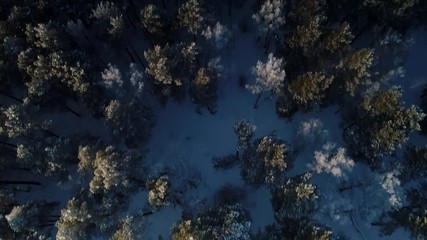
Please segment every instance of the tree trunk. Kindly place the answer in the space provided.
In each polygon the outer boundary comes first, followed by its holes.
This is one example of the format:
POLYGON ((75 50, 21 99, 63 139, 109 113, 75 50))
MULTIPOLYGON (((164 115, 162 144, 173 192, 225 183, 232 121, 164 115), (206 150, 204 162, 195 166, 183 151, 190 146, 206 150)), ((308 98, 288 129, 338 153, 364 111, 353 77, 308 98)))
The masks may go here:
POLYGON ((21 167, 17 167, 9 166, 5 168, 13 170, 19 170, 26 171, 30 172, 32 170, 29 168, 21 167))
POLYGON ((49 130, 45 130, 45 131, 47 134, 57 138, 60 138, 60 136, 54 133, 49 130))
POLYGON ((147 211, 143 212, 142 216, 145 216, 152 215, 154 212, 150 210, 151 211, 147 211))
POLYGON ((372 221, 371 226, 386 226, 387 224, 388 223, 378 222, 373 222, 372 221))
MULTIPOLYGON (((24 102, 23 100, 19 98, 4 92, 0 90, 0 94, 12 99, 18 102, 22 103, 24 102)), ((69 107, 65 104, 64 104, 66 109, 68 110, 75 115, 80 118, 81 116, 82 115, 78 113, 69 107)))
POLYGON ((19 180, 15 181, 4 180, 0 180, 0 186, 3 185, 32 185, 41 186, 42 184, 40 182, 32 181, 19 180))
POLYGON ((70 107, 65 104, 64 104, 66 109, 79 118, 81 118, 82 115, 78 113, 74 110, 70 108, 70 107))
POLYGON ((95 51, 96 48, 95 47, 88 37, 87 36, 86 34, 83 35, 84 37, 87 41, 91 47, 92 49, 93 50, 89 52, 91 52, 97 57, 99 61, 103 64, 106 69, 109 66, 106 63, 95 51))
POLYGON ((366 236, 363 233, 358 226, 351 212, 350 214, 350 218, 353 226, 356 230, 361 236, 364 240, 367 240, 366 236))
POLYGON ((125 49, 127 53, 130 58, 132 63, 135 63, 136 61, 132 55, 131 54, 128 48, 126 46, 125 49))
POLYGON ((265 53, 266 55, 268 52, 269 46, 271 39, 271 37, 272 35, 270 30, 268 30, 266 34, 266 37, 264 45, 265 53))
POLYGON ((17 147, 17 145, 6 142, 0 141, 0 144, 6 145, 7 146, 12 147, 16 149, 17 147))
POLYGON ((364 116, 364 117, 357 119, 350 124, 346 127, 342 130, 345 131, 349 128, 359 123, 367 117, 367 115, 364 116))
POLYGON ((12 99, 21 103, 23 103, 23 100, 11 95, 0 90, 0 94, 1 94, 12 99))
POLYGON ((264 88, 258 95, 253 107, 255 109, 259 108, 258 107, 258 103, 260 99, 263 92, 264 92, 264 88))
POLYGON ((129 15, 128 11, 127 10, 123 10, 125 11, 125 14, 132 27, 132 29, 135 29, 136 27, 131 18, 129 15))
POLYGON ((358 183, 358 184, 347 186, 339 187, 339 192, 342 192, 353 189, 354 188, 365 186, 361 183, 358 183))
POLYGON ((139 56, 137 52, 130 41, 128 41, 129 44, 133 52, 136 56, 139 62, 143 68, 144 72, 146 68, 146 67, 139 56))

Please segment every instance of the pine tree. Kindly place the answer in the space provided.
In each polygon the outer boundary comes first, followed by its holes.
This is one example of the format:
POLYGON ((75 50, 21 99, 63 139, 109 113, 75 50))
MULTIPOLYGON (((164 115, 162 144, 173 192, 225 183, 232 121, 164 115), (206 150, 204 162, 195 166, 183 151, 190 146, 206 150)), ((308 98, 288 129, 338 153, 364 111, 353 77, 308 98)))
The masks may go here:
POLYGON ((181 5, 179 9, 178 10, 178 17, 179 25, 182 27, 186 28, 188 32, 194 36, 198 33, 199 30, 202 26, 204 19, 205 21, 203 14, 204 14, 204 10, 202 9, 198 0, 188 0, 188 1, 181 5))
POLYGON ((255 141, 250 148, 246 149, 242 156, 241 177, 249 184, 258 187, 264 184, 273 185, 282 179, 284 170, 288 168, 291 162, 291 149, 282 141, 271 136, 266 136, 255 141))
POLYGON ((147 186, 149 190, 148 197, 149 195, 148 200, 149 204, 154 206, 158 208, 170 205, 171 201, 171 191, 169 185, 171 184, 169 179, 167 175, 163 175, 158 178, 148 181, 147 186))
POLYGON ((114 2, 106 1, 102 1, 104 2, 99 2, 96 6, 92 11, 90 18, 94 19, 97 26, 99 30, 101 35, 109 34, 115 37, 119 37, 124 30, 124 22, 123 17, 119 8, 114 2))
POLYGON ((283 12, 285 7, 286 1, 280 0, 265 0, 262 4, 258 12, 251 17, 257 22, 257 23, 261 25, 261 31, 265 32, 274 31, 286 23, 286 20, 283 12))
POLYGON ((344 129, 344 139, 348 145, 351 153, 361 159, 367 160, 371 163, 375 163, 380 156, 393 153, 395 149, 407 141, 409 133, 413 131, 419 131, 420 127, 419 123, 426 115, 413 105, 406 109, 400 99, 402 95, 402 90, 398 87, 392 87, 391 89, 378 91, 374 95, 365 97, 359 107, 361 112, 358 120, 357 120, 344 129))
POLYGON ((177 86, 181 86, 182 84, 181 80, 172 78, 171 71, 175 64, 172 59, 172 49, 167 45, 162 48, 158 44, 152 49, 144 52, 144 55, 149 64, 146 70, 147 74, 148 74, 156 81, 153 83, 158 84, 169 85, 173 84, 177 86))
POLYGON ((161 33, 164 26, 165 25, 157 7, 153 4, 149 4, 145 6, 143 10, 141 10, 140 14, 142 21, 142 27, 146 29, 149 33, 154 34, 159 34, 161 33))
POLYGON ((105 113, 106 124, 116 141, 124 140, 124 143, 130 148, 136 148, 139 144, 144 142, 148 139, 153 122, 153 117, 150 109, 141 105, 142 101, 132 100, 126 104, 124 100, 113 99, 105 108, 105 113))
POLYGON ((300 176, 294 177, 289 179, 283 183, 277 185, 271 190, 272 196, 271 202, 273 207, 275 219, 280 224, 285 224, 290 219, 297 219, 307 217, 311 215, 314 209, 315 203, 318 198, 318 194, 315 186, 309 182, 311 178, 311 174, 307 173, 300 176))
POLYGON ((35 201, 31 201, 21 205, 14 206, 10 213, 4 216, 12 230, 18 233, 26 233, 37 232, 40 226, 47 226, 52 225, 57 220, 51 217, 52 213, 58 203, 48 203, 44 201, 39 202, 35 201))
POLYGON ((251 147, 252 145, 252 138, 254 137, 255 129, 256 131, 256 126, 250 123, 243 119, 234 123, 234 132, 237 137, 238 142, 237 145, 237 149, 243 151, 251 147))
POLYGON ((324 93, 329 87, 332 83, 334 78, 333 76, 329 77, 322 73, 318 72, 307 72, 306 74, 300 75, 293 81, 288 85, 288 90, 292 96, 293 100, 297 102, 297 104, 301 105, 307 108, 318 106, 321 104, 320 100, 324 97, 324 93))
POLYGON ((144 239, 144 219, 142 215, 143 214, 135 214, 137 215, 126 216, 125 218, 121 219, 117 229, 114 233, 110 240, 137 240, 144 239))
POLYGON ((284 68, 285 63, 283 58, 275 58, 271 52, 268 56, 268 61, 265 63, 258 61, 256 65, 252 70, 253 74, 256 75, 256 83, 253 85, 246 85, 246 88, 250 90, 254 94, 259 94, 257 100, 254 105, 254 108, 256 108, 259 99, 262 93, 266 91, 270 91, 275 94, 279 94, 284 86, 284 82, 286 75, 284 68))
POLYGON ((291 36, 287 42, 289 47, 294 50, 300 50, 304 56, 309 58, 315 55, 317 50, 315 46, 320 37, 322 33, 320 25, 322 18, 319 16, 313 16, 308 23, 302 25, 298 25, 295 32, 291 36))
POLYGON ((171 235, 173 240, 198 239, 228 239, 245 240, 250 239, 249 231, 251 223, 248 212, 239 204, 228 205, 212 208, 198 215, 196 219, 192 219, 182 220, 174 224, 171 235))
POLYGON ((58 230, 56 237, 56 239, 60 240, 79 239, 77 240, 90 238, 92 230, 94 230, 96 218, 90 212, 88 204, 84 201, 76 198, 73 198, 67 202, 67 207, 61 211, 60 219, 56 222, 56 226, 58 230))
POLYGON ((347 92, 352 96, 354 96, 356 92, 360 87, 370 85, 371 83, 371 73, 370 71, 373 64, 374 57, 374 53, 372 49, 360 49, 362 50, 355 51, 344 57, 336 67, 341 73, 342 71, 340 80, 342 81, 342 84, 347 92))
POLYGON ((265 0, 262 4, 258 12, 252 16, 252 17, 259 26, 260 31, 265 34, 265 40, 264 47, 268 52, 268 47, 271 37, 275 32, 278 29, 284 25, 286 21, 284 10, 285 4, 286 6, 286 1, 282 0, 265 0))
POLYGON ((213 69, 207 68, 200 68, 197 72, 196 77, 191 81, 190 90, 191 96, 193 101, 198 105, 196 111, 199 112, 201 107, 206 107, 211 114, 216 114, 216 102, 218 97, 216 92, 217 88, 216 80, 216 74, 213 69))

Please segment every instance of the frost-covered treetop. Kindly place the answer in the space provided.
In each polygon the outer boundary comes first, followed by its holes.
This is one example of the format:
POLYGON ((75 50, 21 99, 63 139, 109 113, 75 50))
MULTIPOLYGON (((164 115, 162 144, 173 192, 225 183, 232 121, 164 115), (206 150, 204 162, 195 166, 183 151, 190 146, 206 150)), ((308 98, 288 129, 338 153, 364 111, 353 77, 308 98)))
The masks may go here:
POLYGON ((329 143, 324 144, 321 151, 315 151, 314 155, 315 161, 315 165, 310 165, 308 166, 318 173, 324 172, 329 173, 336 177, 346 177, 345 171, 351 171, 355 164, 353 160, 348 157, 346 153, 346 149, 341 147, 337 148, 335 143, 327 142, 329 143))
POLYGON ((255 14, 252 17, 257 23, 261 25, 261 30, 264 31, 274 30, 285 24, 286 21, 284 15, 282 14, 284 6, 285 6, 285 1, 281 0, 266 0, 261 6, 260 11, 255 14))
POLYGON ((15 232, 19 232, 24 231, 27 227, 28 229, 29 220, 34 220, 35 215, 38 213, 37 208, 32 207, 31 205, 27 203, 27 204, 17 206, 13 207, 13 208, 9 214, 5 215, 5 219, 6 219, 9 225, 15 232))
POLYGON ((226 45, 229 39, 231 34, 227 27, 223 25, 219 22, 217 22, 214 27, 208 26, 207 26, 205 30, 203 30, 201 34, 208 40, 214 40, 215 44, 215 46, 219 49, 220 49, 226 45))
POLYGON ((382 188, 389 194, 390 194, 389 198, 389 202, 392 207, 395 208, 400 208, 402 205, 402 191, 401 186, 400 188, 401 183, 398 177, 399 177, 400 173, 398 170, 394 170, 380 175, 380 183, 382 188))
POLYGON ((285 62, 283 58, 275 58, 271 52, 268 56, 268 60, 267 63, 263 63, 260 61, 258 61, 256 66, 252 69, 252 73, 256 75, 256 83, 253 85, 246 85, 246 88, 252 91, 253 94, 258 94, 265 91, 272 91, 276 94, 280 92, 282 87, 284 86, 283 82, 286 76, 286 71, 285 73, 284 66, 285 62))
POLYGON ((101 74, 102 79, 104 80, 103 83, 104 84, 106 88, 113 88, 122 87, 123 83, 122 76, 119 69, 115 66, 110 63, 108 64, 108 68, 104 69, 104 70, 101 74))

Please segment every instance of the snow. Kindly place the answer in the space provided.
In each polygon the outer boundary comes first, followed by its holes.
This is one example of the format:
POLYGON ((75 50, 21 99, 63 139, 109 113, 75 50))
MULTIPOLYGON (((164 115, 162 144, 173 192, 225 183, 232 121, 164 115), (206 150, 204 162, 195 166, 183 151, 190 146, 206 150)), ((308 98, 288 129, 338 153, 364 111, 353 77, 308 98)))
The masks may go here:
MULTIPOLYGON (((198 115, 194 110, 196 106, 187 100, 181 104, 171 102, 163 109, 157 111, 157 122, 150 140, 147 159, 165 165, 176 164, 177 158, 187 154, 189 165, 202 172, 204 178, 203 185, 193 192, 210 200, 217 189, 229 182, 243 186, 238 167, 229 170, 221 171, 213 169, 211 162, 212 157, 235 153, 236 149, 237 139, 233 132, 233 126, 235 122, 244 119, 258 127, 254 136, 259 137, 269 134, 274 131, 278 137, 292 143, 298 140, 298 129, 302 123, 314 119, 319 120, 324 124, 320 133, 322 137, 315 142, 307 143, 295 161, 295 165, 287 175, 296 175, 310 170, 306 164, 314 162, 314 152, 320 150, 326 140, 336 143, 336 147, 345 147, 341 136, 340 121, 340 115, 335 113, 339 107, 331 106, 318 112, 306 113, 297 113, 290 122, 278 118, 275 112, 274 99, 261 99, 258 110, 252 107, 256 97, 247 90, 239 86, 238 81, 239 74, 243 74, 248 78, 248 82, 253 82, 254 77, 249 70, 256 64, 257 60, 266 58, 256 46, 253 38, 241 35, 235 38, 235 48, 229 51, 229 56, 222 56, 222 65, 226 66, 220 81, 218 111, 216 115, 211 115, 207 112, 198 115)), ((335 219, 320 214, 318 221, 332 228, 333 232, 341 232, 353 239, 364 239, 353 225, 352 221, 367 239, 378 239, 378 228, 372 227, 370 221, 378 217, 384 202, 373 202, 362 209, 366 192, 363 188, 339 195, 337 191, 340 180, 324 173, 314 175, 313 181, 323 193, 323 203, 330 211, 335 210, 343 211, 353 209, 350 213, 335 214, 335 219), (331 206, 325 205, 328 200, 331 206)), ((249 209, 252 217, 252 231, 254 232, 274 222, 273 213, 271 207, 269 190, 265 188, 249 190, 244 201, 244 206, 249 209)), ((371 185, 374 180, 379 188, 372 188, 368 194, 374 194, 381 186, 378 179, 367 179, 369 168, 358 162, 353 170, 348 173, 348 179, 355 181, 364 180, 371 185)), ((157 235, 168 236, 170 227, 164 221, 149 227, 154 240, 157 235)), ((149 221, 160 218, 164 219, 179 218, 176 207, 169 210, 163 210, 148 217, 149 221), (176 215, 170 216, 171 212, 176 215)), ((408 233, 400 229, 390 236, 382 237, 382 239, 408 239, 408 233)), ((423 52, 410 51, 408 55, 408 61, 420 57, 423 52)), ((421 86, 413 87, 408 88, 411 94, 419 96, 421 86)), ((407 77, 417 75, 418 68, 407 68, 407 77)), ((387 194, 385 190, 375 197, 388 202, 387 194)), ((414 102, 404 92, 407 102, 414 102)))
MULTIPOLYGON (((257 97, 239 84, 239 78, 242 74, 248 79, 247 83, 254 83, 256 77, 250 72, 259 60, 267 59, 262 50, 257 45, 254 35, 239 33, 234 29, 233 47, 228 46, 226 51, 220 53, 220 64, 225 67, 221 74, 218 92, 218 111, 214 116, 203 110, 201 114, 195 113, 196 105, 187 100, 182 103, 170 102, 163 108, 155 104, 156 125, 152 130, 152 135, 147 146, 148 152, 145 158, 153 177, 165 167, 169 167, 178 171, 181 164, 188 165, 189 169, 200 172, 204 179, 197 189, 191 189, 186 193, 193 201, 195 210, 209 204, 217 190, 228 183, 243 187, 247 195, 242 205, 250 211, 252 218, 251 228, 254 232, 274 222, 270 199, 270 191, 266 188, 252 189, 243 183, 238 166, 228 170, 214 170, 211 161, 213 157, 222 156, 235 153, 237 149, 237 138, 234 133, 233 128, 235 122, 244 119, 256 126, 255 138, 261 137, 272 133, 294 146, 298 143, 298 155, 291 170, 287 172, 287 176, 293 176, 312 170, 310 164, 315 163, 316 152, 322 151, 322 145, 331 141, 344 155, 340 115, 335 113, 339 107, 332 106, 316 112, 304 113, 299 112, 290 120, 279 119, 276 113, 274 100, 265 93, 261 98, 257 109, 252 108, 257 97), (307 135, 309 139, 301 140, 301 125, 307 135), (303 123, 313 123, 315 129, 311 130, 303 123), (207 199, 208 203, 204 203, 202 199, 207 199)), ((369 224, 381 213, 377 211, 386 208, 389 197, 395 199, 387 194, 396 194, 397 182, 392 182, 394 175, 385 175, 384 192, 375 192, 382 188, 380 182, 366 165, 351 162, 352 171, 345 171, 345 178, 337 178, 326 172, 313 173, 313 181, 322 194, 318 213, 315 217, 319 222, 331 227, 334 232, 343 232, 351 239, 364 239, 354 226, 355 222, 367 239, 378 239, 378 229, 369 224), (366 185, 339 193, 338 189, 344 180, 366 185), (365 197, 372 197, 367 200, 384 200, 365 204, 365 197)), ((392 80, 389 84, 402 84, 404 91, 403 98, 407 104, 418 104, 421 91, 426 83, 427 69, 422 57, 427 56, 427 31, 412 33, 417 40, 406 56, 405 61, 406 74, 404 78, 392 80)), ((58 135, 66 135, 78 132, 93 134, 111 143, 111 137, 106 130, 104 120, 92 118, 85 108, 73 108, 79 105, 71 103, 72 108, 82 114, 82 118, 78 118, 70 113, 48 114, 43 117, 52 120, 52 128, 58 135)), ((146 217, 146 239, 168 239, 172 225, 181 218, 182 207, 173 205, 161 209, 146 217)), ((22 201, 41 199, 52 194, 55 200, 60 199, 63 208, 67 200, 72 198, 72 191, 62 189, 50 183, 32 189, 31 196, 21 192, 17 198, 22 201)), ((147 208, 148 196, 147 192, 139 192, 134 194, 130 202, 128 213, 147 208)), ((118 68, 104 76, 104 80, 119 81, 119 77, 109 75, 118 73, 120 68, 124 74, 128 68, 125 57, 109 56, 118 68)), ((408 239, 408 233, 400 229, 392 235, 381 239, 408 239)), ((410 135, 416 145, 425 145, 427 141, 416 134, 410 135)), ((140 44, 136 47, 141 56, 145 45, 140 44)), ((22 176, 22 179, 28 179, 22 174, 7 173, 13 176, 22 176)))

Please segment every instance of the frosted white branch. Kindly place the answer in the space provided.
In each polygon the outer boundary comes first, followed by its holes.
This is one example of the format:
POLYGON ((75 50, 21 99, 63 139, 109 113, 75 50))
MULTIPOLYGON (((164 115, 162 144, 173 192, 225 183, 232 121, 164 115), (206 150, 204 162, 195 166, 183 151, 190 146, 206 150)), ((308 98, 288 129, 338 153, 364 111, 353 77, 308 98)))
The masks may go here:
POLYGON ((346 156, 346 149, 341 147, 337 148, 335 143, 327 142, 329 143, 324 144, 321 151, 315 151, 314 155, 315 161, 314 165, 309 164, 310 168, 318 173, 324 172, 329 173, 336 177, 346 177, 345 171, 351 171, 355 164, 353 160, 346 156))
POLYGON ((262 5, 259 11, 251 17, 259 24, 260 24, 260 30, 263 31, 274 30, 285 24, 285 19, 282 13, 285 4, 283 0, 266 0, 262 5))
POLYGON ((115 66, 109 63, 108 66, 101 74, 102 79, 104 80, 103 83, 107 89, 108 88, 111 89, 111 88, 115 88, 116 86, 121 87, 123 84, 123 82, 121 74, 119 69, 115 66))
POLYGON ((268 60, 267 63, 263 63, 260 61, 258 61, 256 66, 252 69, 252 73, 256 75, 256 83, 253 85, 246 85, 246 88, 252 91, 253 94, 258 94, 264 91, 272 91, 276 94, 280 92, 282 87, 284 86, 284 82, 286 75, 284 68, 285 63, 283 58, 275 58, 271 52, 268 56, 268 60))

